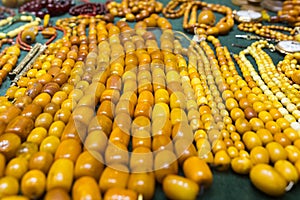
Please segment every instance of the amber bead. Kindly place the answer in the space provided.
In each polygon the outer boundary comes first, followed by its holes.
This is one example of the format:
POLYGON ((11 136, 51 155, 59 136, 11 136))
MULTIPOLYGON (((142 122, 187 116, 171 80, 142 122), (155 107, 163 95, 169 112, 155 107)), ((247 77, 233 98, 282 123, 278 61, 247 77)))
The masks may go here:
POLYGON ((28 96, 23 96, 17 99, 16 100, 14 103, 14 105, 22 110, 28 105, 32 102, 32 98, 28 96))
POLYGON ((35 120, 38 115, 42 112, 42 107, 39 105, 34 103, 30 103, 32 104, 27 105, 23 110, 20 115, 28 117, 34 120, 35 120))
POLYGON ((32 119, 28 117, 24 116, 17 116, 11 121, 10 121, 5 130, 6 133, 14 133, 18 135, 23 140, 25 140, 30 132, 33 128, 34 127, 34 123, 32 119))
POLYGON ((50 83, 45 84, 42 89, 41 92, 47 93, 52 96, 61 89, 60 88, 60 87, 58 83, 54 82, 48 82, 50 83))

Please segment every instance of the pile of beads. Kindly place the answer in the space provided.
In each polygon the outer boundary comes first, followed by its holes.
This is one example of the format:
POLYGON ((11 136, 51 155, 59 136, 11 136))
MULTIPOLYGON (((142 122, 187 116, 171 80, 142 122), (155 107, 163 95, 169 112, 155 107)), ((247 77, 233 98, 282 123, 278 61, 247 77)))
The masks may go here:
MULTIPOLYGON (((300 163, 299 108, 300 104, 299 85, 294 84, 277 69, 263 48, 269 45, 264 41, 256 42, 239 54, 234 56, 241 70, 243 77, 239 74, 228 50, 212 35, 225 34, 233 25, 231 10, 226 7, 198 2, 188 7, 187 13, 191 12, 190 28, 194 25, 197 29, 196 33, 207 38, 198 44, 192 40, 187 48, 182 47, 181 42, 176 36, 169 21, 155 14, 148 14, 132 28, 124 21, 120 21, 115 24, 104 21, 101 15, 90 16, 82 15, 58 20, 56 25, 66 32, 64 36, 48 46, 44 53, 36 59, 31 68, 16 84, 8 89, 5 98, 0 98, 0 143, 5 145, 0 145, 0 184, 9 183, 12 189, 0 195, 14 197, 18 195, 32 199, 54 199, 60 196, 66 199, 74 198, 110 199, 116 197, 138 199, 154 199, 156 185, 161 184, 165 196, 170 199, 194 199, 200 194, 200 190, 210 188, 213 178, 209 165, 223 172, 231 167, 238 174, 249 174, 252 182, 257 188, 270 195, 277 196, 284 194, 286 187, 291 186, 299 180, 300 163), (214 18, 200 24, 196 23, 198 5, 208 8, 205 14, 211 16, 212 11, 225 13, 226 17, 214 26, 214 18), (259 75, 246 57, 249 53, 255 60, 260 74, 259 75), (157 35, 146 27, 160 27, 159 41, 157 35), (179 176, 179 166, 183 169, 183 176, 179 176)), ((111 2, 111 13, 122 12, 129 14, 140 7, 145 6, 134 1, 123 1, 121 5, 111 2)), ((12 64, 19 49, 9 49, 14 51, 12 61, 7 61, 8 56, 1 54, 0 63, 12 64)), ((295 61, 288 62, 284 60, 286 72, 297 67, 295 61)), ((21 44, 22 38, 22 31, 17 41, 21 44)), ((292 56, 298 58, 297 54, 292 56)))

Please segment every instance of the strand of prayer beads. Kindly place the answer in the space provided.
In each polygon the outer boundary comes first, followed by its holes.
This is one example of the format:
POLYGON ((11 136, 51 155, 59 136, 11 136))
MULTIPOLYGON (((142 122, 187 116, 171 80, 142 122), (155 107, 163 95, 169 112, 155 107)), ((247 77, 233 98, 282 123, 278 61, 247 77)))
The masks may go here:
POLYGON ((254 33, 262 37, 273 39, 275 39, 279 41, 284 40, 296 40, 300 39, 298 38, 296 29, 285 26, 271 25, 264 25, 260 23, 242 23, 238 25, 238 29, 242 31, 254 33), (284 33, 282 31, 289 32, 289 35, 284 33))
POLYGON ((176 18, 178 18, 184 15, 185 10, 189 2, 191 2, 191 0, 172 0, 167 3, 167 5, 163 8, 162 12, 165 17, 173 19, 176 18))

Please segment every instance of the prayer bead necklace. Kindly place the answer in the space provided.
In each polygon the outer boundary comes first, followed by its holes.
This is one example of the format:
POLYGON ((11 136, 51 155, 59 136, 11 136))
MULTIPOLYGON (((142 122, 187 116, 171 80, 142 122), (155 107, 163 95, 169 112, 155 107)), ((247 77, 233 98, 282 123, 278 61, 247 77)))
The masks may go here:
POLYGON ((299 39, 297 35, 296 29, 284 26, 270 25, 264 25, 260 23, 241 23, 238 25, 238 29, 242 31, 254 33, 258 35, 266 38, 275 39, 279 41, 284 40, 297 40, 299 39), (283 31, 291 33, 289 35, 279 31, 283 31))

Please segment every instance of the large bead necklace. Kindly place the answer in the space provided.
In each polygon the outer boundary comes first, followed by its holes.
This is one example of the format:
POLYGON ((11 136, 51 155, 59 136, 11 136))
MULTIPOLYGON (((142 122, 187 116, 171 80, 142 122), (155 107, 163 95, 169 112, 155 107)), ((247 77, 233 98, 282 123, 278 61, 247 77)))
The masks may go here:
POLYGON ((218 4, 211 4, 204 2, 196 1, 192 1, 194 2, 189 3, 184 13, 183 22, 183 28, 187 31, 192 32, 200 36, 211 35, 224 35, 228 33, 232 28, 234 24, 232 9, 226 6, 218 4), (220 21, 215 24, 214 16, 212 11, 227 15, 220 20, 220 21), (200 13, 197 21, 197 13, 198 9, 204 9, 205 7, 209 11, 201 11, 206 13, 200 13))

